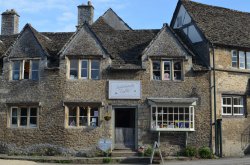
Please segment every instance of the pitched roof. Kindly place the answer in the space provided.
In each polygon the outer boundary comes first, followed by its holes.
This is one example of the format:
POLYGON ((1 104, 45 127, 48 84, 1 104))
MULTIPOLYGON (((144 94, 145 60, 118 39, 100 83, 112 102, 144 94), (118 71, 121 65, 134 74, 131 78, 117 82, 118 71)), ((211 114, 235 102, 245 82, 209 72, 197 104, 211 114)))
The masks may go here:
POLYGON ((99 39, 87 24, 82 25, 84 26, 79 27, 79 29, 75 32, 62 49, 59 53, 61 54, 61 53, 68 56, 70 55, 77 56, 75 55, 92 56, 98 56, 103 57, 108 54, 107 53, 106 50, 102 45, 101 41, 99 39))
POLYGON ((250 13, 233 10, 220 7, 212 6, 186 0, 181 0, 181 3, 185 8, 209 41, 215 44, 225 45, 230 46, 250 48, 250 13))
POLYGON ((16 34, 14 35, 0 35, 0 42, 1 40, 0 45, 0 59, 8 49, 15 41, 18 35, 16 34))
POLYGON ((21 32, 20 32, 15 40, 4 54, 7 56, 16 57, 22 57, 27 56, 32 57, 39 56, 42 54, 49 56, 48 49, 49 51, 49 45, 51 45, 51 40, 48 38, 44 36, 35 30, 30 24, 26 24, 21 32))
POLYGON ((112 67, 114 68, 121 69, 121 68, 128 69, 128 68, 133 69, 137 69, 141 68, 141 65, 140 58, 144 49, 146 48, 151 41, 156 35, 159 31, 160 30, 125 30, 121 31, 108 31, 104 32, 100 31, 95 31, 96 34, 101 41, 103 45, 111 56, 113 57, 112 63, 112 67))
POLYGON ((95 27, 95 24, 100 22, 100 20, 103 21, 110 27, 114 30, 132 30, 132 28, 125 22, 110 8, 107 11, 95 21, 94 25, 95 27))
POLYGON ((151 42, 147 47, 144 52, 147 56, 156 57, 160 57, 179 58, 185 58, 187 54, 194 55, 192 51, 186 47, 184 43, 182 41, 170 27, 169 27, 166 23, 157 35, 151 42))

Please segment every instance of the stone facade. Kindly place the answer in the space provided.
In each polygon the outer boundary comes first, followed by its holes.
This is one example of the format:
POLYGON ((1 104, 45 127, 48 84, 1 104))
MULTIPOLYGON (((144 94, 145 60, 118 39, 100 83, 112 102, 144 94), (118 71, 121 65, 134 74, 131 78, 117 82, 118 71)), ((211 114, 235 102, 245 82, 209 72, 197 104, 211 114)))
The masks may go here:
POLYGON ((224 156, 242 156, 246 152, 247 146, 243 140, 245 131, 248 129, 250 120, 248 115, 250 107, 249 106, 249 98, 248 94, 249 86, 249 71, 242 69, 233 68, 231 62, 232 62, 231 58, 233 49, 226 48, 220 47, 216 47, 214 53, 215 51, 215 65, 217 70, 216 73, 216 83, 217 89, 216 87, 217 113, 217 118, 222 119, 223 151, 224 156), (245 111, 244 115, 240 116, 226 116, 222 115, 222 95, 239 95, 245 97, 244 106, 245 104, 245 111))
POLYGON ((247 65, 248 54, 250 50, 249 40, 244 33, 249 33, 249 22, 245 22, 242 20, 249 20, 249 13, 222 8, 185 0, 179 0, 176 10, 171 23, 171 27, 174 27, 175 23, 177 23, 177 17, 184 18, 180 16, 190 16, 190 22, 185 24, 185 22, 179 27, 175 27, 176 32, 180 35, 185 43, 190 46, 193 50, 210 69, 211 105, 211 110, 212 114, 211 118, 213 126, 212 131, 212 145, 216 154, 222 156, 241 156, 245 154, 249 154, 249 146, 250 133, 249 114, 249 68, 247 65), (190 37, 185 30, 191 26, 195 27, 194 33, 202 39, 200 42, 191 42, 192 36, 190 37), (219 132, 216 134, 216 122, 215 117, 222 121, 221 125, 221 137, 219 132), (222 147, 221 149, 214 139, 220 139, 220 136, 222 141, 218 140, 222 147), (245 31, 235 26, 239 26, 240 26, 244 24, 245 31), (227 26, 232 24, 232 21, 235 27, 227 26), (241 112, 237 111, 240 106, 241 112), (236 103, 239 98, 240 103, 236 103), (185 14, 181 12, 185 10, 185 14), (236 53, 232 54, 234 50, 236 53))
MULTIPOLYGON (((193 66, 196 57, 176 36, 172 29, 166 25, 160 30, 138 30, 116 31, 102 18, 97 25, 90 26, 86 24, 80 26, 75 34, 57 34, 39 33, 28 24, 23 29, 6 53, 4 60, 0 88, 0 116, 1 120, 0 129, 0 143, 8 147, 24 153, 23 149, 28 149, 40 146, 57 146, 71 153, 84 152, 89 152, 98 148, 98 143, 101 138, 108 138, 113 140, 113 148, 116 148, 114 128, 116 108, 135 108, 135 115, 135 136, 132 149, 137 149, 138 145, 152 145, 157 139, 158 133, 151 130, 151 107, 149 103, 149 98, 170 99, 181 99, 193 98, 197 100, 194 109, 194 131, 186 132, 162 131, 161 136, 161 148, 165 156, 175 155, 188 145, 199 147, 211 145, 211 120, 209 82, 210 74, 206 71, 194 71, 193 66), (99 125, 95 127, 70 127, 68 123, 70 115, 68 108, 72 106, 99 106, 98 119, 99 125), (100 80, 80 79, 70 80, 70 64, 71 59, 81 59, 100 60, 100 80), (109 99, 109 84, 110 80, 119 80, 125 82, 129 80, 138 80, 141 85, 141 99, 109 99), (167 59, 181 61, 181 80, 152 80, 152 60, 167 59), (39 106, 38 114, 37 127, 33 128, 13 128, 11 122, 11 107, 22 107, 25 106, 39 106), (39 80, 32 80, 26 79, 12 80, 14 60, 26 60, 39 59, 39 80), (105 121, 104 116, 111 113, 111 121, 105 121), (61 44, 57 39, 65 37, 61 44), (109 25, 109 30, 104 29, 109 25)), ((175 103, 174 106, 188 106, 191 104, 175 103)), ((173 107, 173 103, 167 103, 163 105, 171 104, 173 107)))

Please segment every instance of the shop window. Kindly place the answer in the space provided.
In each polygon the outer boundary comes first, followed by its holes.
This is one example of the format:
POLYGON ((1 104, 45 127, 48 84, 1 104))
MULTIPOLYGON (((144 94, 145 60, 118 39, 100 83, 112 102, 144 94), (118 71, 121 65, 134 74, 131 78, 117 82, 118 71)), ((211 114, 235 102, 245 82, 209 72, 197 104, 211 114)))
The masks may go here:
POLYGON ((100 78, 100 61, 98 60, 82 59, 84 60, 78 59, 70 59, 70 64, 69 79, 86 79, 99 80, 100 78))
POLYGON ((229 115, 231 116, 244 115, 245 110, 244 103, 244 97, 242 96, 222 96, 222 115, 229 115))
POLYGON ((151 130, 162 131, 194 131, 194 107, 192 106, 166 106, 152 106, 151 109, 151 130))
POLYGON ((181 61, 169 60, 163 61, 152 61, 152 79, 155 80, 182 80, 182 63, 181 61))
POLYGON ((38 108, 36 107, 13 107, 11 108, 10 119, 10 127, 24 127, 33 128, 37 127, 38 113, 38 108))
POLYGON ((97 127, 99 124, 99 109, 96 107, 83 107, 79 106, 71 107, 69 105, 68 110, 68 114, 66 120, 68 120, 67 125, 69 127, 89 127, 87 126, 93 127, 97 127))
POLYGON ((12 80, 18 80, 25 79, 38 80, 39 78, 39 60, 17 60, 12 62, 12 80))

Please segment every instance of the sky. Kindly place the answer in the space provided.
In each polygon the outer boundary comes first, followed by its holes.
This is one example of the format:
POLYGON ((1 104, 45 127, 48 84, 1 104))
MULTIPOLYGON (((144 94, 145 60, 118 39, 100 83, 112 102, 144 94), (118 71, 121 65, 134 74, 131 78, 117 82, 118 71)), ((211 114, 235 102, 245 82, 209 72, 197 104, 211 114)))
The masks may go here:
MULTIPOLYGON (((23 28, 26 23, 30 23, 35 29, 41 32, 67 32, 76 30, 77 18, 77 6, 81 4, 87 4, 87 0, 0 0, 0 14, 8 9, 15 9, 20 16, 20 22, 19 31, 23 28)), ((95 15, 94 20, 101 16, 104 12, 110 8, 112 8, 128 25, 134 29, 160 29, 164 23, 170 23, 170 22, 178 0, 91 0, 93 5, 95 9, 95 15)), ((192 0, 194 1, 211 5, 219 6, 229 8, 246 12, 250 12, 250 0, 192 0)))

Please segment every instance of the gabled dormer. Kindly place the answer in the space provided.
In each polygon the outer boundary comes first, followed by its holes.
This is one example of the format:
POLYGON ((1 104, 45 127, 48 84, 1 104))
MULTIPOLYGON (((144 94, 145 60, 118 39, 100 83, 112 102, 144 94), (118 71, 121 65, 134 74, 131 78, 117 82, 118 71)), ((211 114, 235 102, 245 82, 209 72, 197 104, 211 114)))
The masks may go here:
MULTIPOLYGON (((41 64, 45 67, 47 63, 47 57, 49 57, 50 56, 48 52, 49 45, 51 41, 50 40, 50 39, 37 32, 30 24, 26 24, 22 31, 21 31, 13 45, 8 49, 4 55, 5 56, 4 65, 5 65, 9 66, 9 70, 11 71, 9 74, 9 79, 12 80, 19 80, 26 79, 35 80, 39 80, 39 77, 41 68, 41 64)), ((6 71, 8 67, 5 67, 6 71)))
POLYGON ((142 61, 145 67, 146 61, 149 60, 151 67, 150 65, 151 79, 154 80, 183 80, 184 78, 184 68, 188 68, 184 66, 184 61, 188 61, 188 59, 190 63, 189 68, 191 68, 191 64, 192 58, 194 55, 178 37, 174 32, 168 25, 164 25, 164 26, 155 38, 143 52, 142 61))
POLYGON ((100 79, 100 75, 101 63, 102 59, 108 58, 109 57, 107 52, 104 47, 103 47, 101 42, 95 34, 87 24, 84 24, 84 25, 78 28, 78 29, 65 45, 59 53, 62 59, 65 57, 66 61, 67 71, 67 78, 70 79, 91 79, 96 80, 100 79))

